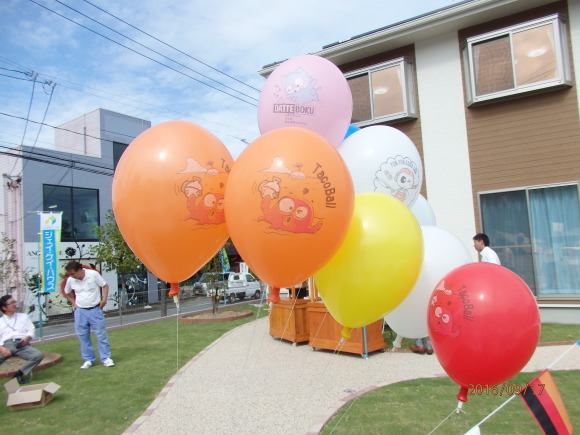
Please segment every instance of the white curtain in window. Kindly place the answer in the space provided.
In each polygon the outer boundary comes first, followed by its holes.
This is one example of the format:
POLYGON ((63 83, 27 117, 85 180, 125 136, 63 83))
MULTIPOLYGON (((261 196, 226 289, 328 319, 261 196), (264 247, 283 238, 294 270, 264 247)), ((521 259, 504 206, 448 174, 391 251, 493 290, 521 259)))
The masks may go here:
POLYGON ((559 294, 580 294, 580 209, 577 185, 572 185, 529 190, 531 222, 534 246, 534 262, 538 295, 559 294))
POLYGON ((526 193, 524 190, 481 195, 481 202, 482 224, 485 233, 489 236, 491 246, 497 253, 503 266, 518 274, 528 285, 534 294, 536 293, 532 258, 532 248, 530 240, 530 231, 526 193))

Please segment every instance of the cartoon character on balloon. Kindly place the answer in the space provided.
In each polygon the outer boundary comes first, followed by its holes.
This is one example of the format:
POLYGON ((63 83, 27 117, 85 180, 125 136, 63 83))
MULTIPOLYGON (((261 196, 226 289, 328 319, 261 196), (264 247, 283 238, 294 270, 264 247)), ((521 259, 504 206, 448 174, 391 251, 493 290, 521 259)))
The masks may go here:
POLYGON ((284 88, 286 98, 298 104, 302 105, 314 101, 318 101, 318 92, 320 88, 315 88, 317 80, 313 78, 301 67, 300 67, 291 73, 282 77, 282 81, 284 88))
POLYGON ((461 334, 461 330, 454 322, 455 315, 454 310, 454 302, 455 296, 452 291, 445 288, 445 282, 443 281, 434 292, 430 304, 433 316, 429 317, 430 327, 433 332, 448 336, 453 338, 457 337, 461 334))
POLYGON ((317 183, 317 180, 310 180, 301 170, 301 164, 294 165, 299 169, 293 171, 288 168, 280 158, 276 157, 269 168, 261 172, 276 172, 277 174, 260 182, 257 189, 261 196, 261 205, 262 215, 258 216, 258 221, 264 221, 270 224, 270 228, 291 233, 302 233, 315 234, 322 226, 322 221, 314 216, 314 206, 317 201, 314 199, 315 189, 304 187, 309 182, 317 183))
POLYGON ((207 162, 207 169, 194 159, 190 157, 186 162, 186 169, 178 173, 181 174, 194 174, 191 179, 185 181, 179 186, 179 191, 185 195, 187 199, 187 206, 189 213, 185 219, 191 219, 196 220, 198 225, 217 225, 225 222, 224 203, 224 196, 223 192, 225 184, 226 171, 221 172, 213 167, 213 162, 207 162))
POLYGON ((376 172, 374 181, 375 191, 386 193, 407 204, 412 204, 419 193, 420 187, 417 165, 411 159, 399 156, 389 158, 389 159, 381 164, 379 171, 376 172))

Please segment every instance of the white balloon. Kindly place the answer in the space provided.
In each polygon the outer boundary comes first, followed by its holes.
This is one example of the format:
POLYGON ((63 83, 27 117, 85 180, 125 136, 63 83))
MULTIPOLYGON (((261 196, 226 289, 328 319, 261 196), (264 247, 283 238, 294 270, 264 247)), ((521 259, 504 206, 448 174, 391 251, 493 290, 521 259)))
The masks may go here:
POLYGON ((417 198, 415 203, 410 207, 410 209, 421 226, 436 226, 436 220, 435 215, 430 205, 426 199, 420 194, 417 198))
POLYGON ((423 173, 421 158, 415 146, 409 137, 395 128, 386 126, 370 126, 355 132, 345 139, 338 148, 340 153, 348 167, 354 184, 355 194, 377 191, 388 194, 402 201, 407 207, 411 207, 418 197, 422 185, 423 173))
POLYGON ((430 296, 438 282, 449 272, 459 266, 472 262, 472 258, 470 252, 462 241, 458 237, 451 233, 435 226, 421 226, 424 245, 424 261, 417 281, 408 296, 392 311, 383 318, 392 330, 404 337, 411 338, 420 338, 428 336, 427 315, 430 296))

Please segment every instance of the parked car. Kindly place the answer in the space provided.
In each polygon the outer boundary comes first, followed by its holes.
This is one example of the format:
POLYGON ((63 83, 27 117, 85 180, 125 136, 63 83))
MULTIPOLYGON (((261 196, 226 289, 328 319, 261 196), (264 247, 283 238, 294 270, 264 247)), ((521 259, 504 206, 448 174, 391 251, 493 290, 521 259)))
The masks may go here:
POLYGON ((259 280, 249 273, 225 272, 209 272, 203 274, 198 282, 194 283, 193 288, 194 295, 203 296, 213 295, 217 290, 219 294, 223 294, 231 304, 238 298, 242 300, 247 297, 261 298, 261 285, 259 280))

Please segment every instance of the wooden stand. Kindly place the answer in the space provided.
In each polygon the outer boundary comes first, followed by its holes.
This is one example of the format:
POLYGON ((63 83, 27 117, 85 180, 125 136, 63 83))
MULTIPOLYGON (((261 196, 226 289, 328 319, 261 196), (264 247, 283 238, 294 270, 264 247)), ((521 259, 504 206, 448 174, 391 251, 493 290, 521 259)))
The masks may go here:
POLYGON ((353 328, 351 332, 351 338, 339 346, 339 342, 342 337, 341 332, 343 327, 331 315, 322 301, 313 301, 308 304, 308 313, 310 334, 309 341, 309 345, 315 350, 319 348, 337 351, 359 354, 365 358, 369 352, 386 349, 386 344, 383 337, 382 320, 378 321, 366 326, 366 346, 365 343, 365 336, 363 328, 353 328))
POLYGON ((291 290, 291 297, 281 297, 279 303, 274 304, 271 310, 269 318, 270 322, 270 327, 269 331, 270 335, 295 343, 306 342, 309 340, 308 317, 308 300, 297 298, 298 292, 304 290, 297 288, 291 290))
POLYGON ((336 351, 354 353, 360 354, 363 358, 367 356, 369 352, 373 352, 377 350, 384 350, 388 347, 383 336, 383 321, 382 319, 368 325, 363 328, 352 328, 350 339, 340 345, 338 344, 342 336, 342 325, 334 319, 322 301, 318 296, 313 280, 309 280, 311 301, 308 305, 308 320, 310 331, 309 345, 315 350, 318 348, 336 351))

